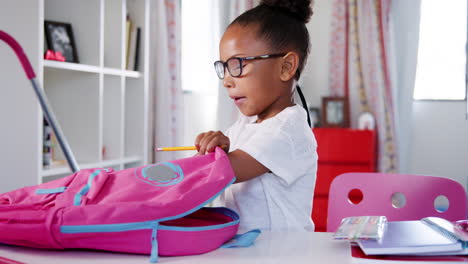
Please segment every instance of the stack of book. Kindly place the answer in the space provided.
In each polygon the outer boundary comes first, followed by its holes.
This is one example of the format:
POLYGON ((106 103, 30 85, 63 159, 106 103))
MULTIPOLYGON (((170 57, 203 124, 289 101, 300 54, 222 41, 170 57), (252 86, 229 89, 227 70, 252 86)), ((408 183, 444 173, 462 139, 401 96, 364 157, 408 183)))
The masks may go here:
POLYGON ((386 255, 382 254, 378 255, 366 255, 362 250, 357 244, 351 244, 351 254, 353 259, 353 263, 358 264, 382 264, 386 263, 393 264, 418 264, 435 263, 458 262, 468 262, 468 255, 386 255))
POLYGON ((467 228, 468 220, 453 223, 441 218, 433 217, 429 217, 416 221, 402 221, 388 222, 383 236, 379 239, 357 239, 352 242, 351 247, 352 256, 356 263, 390 263, 394 264, 401 263, 427 263, 433 262, 437 263, 444 262, 468 262, 468 230, 467 228))

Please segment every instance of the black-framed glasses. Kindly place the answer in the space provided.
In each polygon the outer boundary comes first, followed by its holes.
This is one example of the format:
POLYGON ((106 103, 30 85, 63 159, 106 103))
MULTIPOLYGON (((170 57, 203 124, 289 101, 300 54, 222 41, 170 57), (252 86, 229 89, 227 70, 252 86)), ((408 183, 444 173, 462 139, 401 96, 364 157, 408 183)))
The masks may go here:
POLYGON ((215 61, 214 64, 215 69, 217 74, 220 79, 224 79, 225 75, 225 70, 227 67, 229 74, 233 77, 238 77, 242 75, 243 63, 243 61, 263 59, 267 59, 272 58, 281 57, 286 55, 286 53, 280 53, 278 54, 267 54, 258 56, 240 57, 235 57, 229 58, 226 62, 220 61, 215 61))

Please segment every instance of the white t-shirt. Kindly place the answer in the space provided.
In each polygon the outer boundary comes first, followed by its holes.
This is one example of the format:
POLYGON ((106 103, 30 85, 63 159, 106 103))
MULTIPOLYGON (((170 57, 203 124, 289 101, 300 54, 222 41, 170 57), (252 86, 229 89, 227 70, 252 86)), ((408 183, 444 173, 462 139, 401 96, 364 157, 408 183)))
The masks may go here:
POLYGON ((303 230, 314 231, 314 225, 311 219, 312 201, 316 177, 317 163, 316 140, 307 122, 305 110, 297 104, 285 109, 275 116, 260 123, 255 123, 257 116, 249 117, 243 116, 226 131, 226 136, 230 137, 230 152, 239 149, 247 153, 270 170, 271 172, 263 174, 249 181, 233 184, 214 201, 213 205, 231 208, 240 214, 240 229, 247 229, 255 228, 277 230, 303 230))

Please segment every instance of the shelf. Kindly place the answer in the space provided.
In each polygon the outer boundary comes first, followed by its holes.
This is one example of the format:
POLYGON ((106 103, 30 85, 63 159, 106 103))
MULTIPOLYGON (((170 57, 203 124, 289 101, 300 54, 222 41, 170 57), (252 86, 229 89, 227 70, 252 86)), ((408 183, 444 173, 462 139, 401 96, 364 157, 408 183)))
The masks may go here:
POLYGON ((119 76, 123 76, 133 78, 137 78, 141 77, 141 76, 140 72, 134 71, 125 70, 121 70, 110 68, 103 68, 103 73, 106 74, 119 76))
POLYGON ((58 69, 75 71, 93 73, 101 73, 111 75, 119 76, 123 76, 131 78, 141 78, 141 73, 136 71, 132 71, 116 69, 113 68, 101 67, 90 65, 74 63, 49 60, 44 60, 44 67, 58 69))
POLYGON ((84 72, 95 73, 99 73, 101 72, 101 68, 97 66, 88 65, 75 63, 65 62, 56 61, 48 60, 44 60, 44 67, 49 68, 78 71, 84 72))
MULTIPOLYGON (((105 160, 101 162, 89 163, 79 164, 80 169, 98 168, 109 167, 117 165, 121 165, 138 162, 141 162, 141 158, 136 156, 130 156, 132 157, 128 157, 121 159, 119 159, 105 160)), ((42 177, 50 177, 63 174, 71 174, 71 170, 69 169, 68 165, 61 165, 57 166, 53 166, 50 168, 42 169, 41 174, 42 177)))

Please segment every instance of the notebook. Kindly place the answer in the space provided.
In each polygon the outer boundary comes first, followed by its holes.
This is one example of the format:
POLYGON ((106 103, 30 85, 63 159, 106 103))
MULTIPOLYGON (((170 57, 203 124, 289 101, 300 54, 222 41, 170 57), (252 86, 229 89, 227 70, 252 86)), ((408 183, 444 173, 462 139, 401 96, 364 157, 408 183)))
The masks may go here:
POLYGON ((468 255, 468 242, 465 237, 455 232, 454 224, 446 220, 434 217, 429 217, 416 221, 404 221, 388 222, 386 231, 382 239, 378 241, 374 240, 360 240, 357 242, 366 255, 458 255, 468 255))
POLYGON ((408 256, 404 255, 366 255, 356 243, 356 245, 352 244, 351 247, 351 255, 353 260, 352 263, 365 264, 386 264, 384 263, 393 264, 422 264, 435 263, 433 264, 441 263, 464 262, 468 262, 468 255, 455 255, 433 256, 418 256, 412 255, 408 256))

